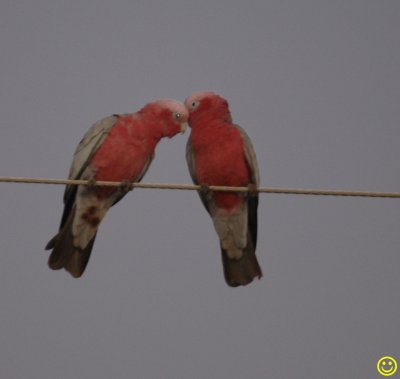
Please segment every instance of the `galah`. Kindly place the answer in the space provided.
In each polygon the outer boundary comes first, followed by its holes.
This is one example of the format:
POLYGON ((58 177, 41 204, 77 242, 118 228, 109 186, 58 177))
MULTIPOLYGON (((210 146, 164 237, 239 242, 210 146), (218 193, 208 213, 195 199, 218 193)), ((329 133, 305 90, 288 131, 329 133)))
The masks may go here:
POLYGON ((75 152, 69 174, 69 179, 79 179, 92 181, 92 185, 68 185, 65 190, 64 197, 64 209, 58 234, 47 243, 46 249, 52 249, 48 262, 50 268, 55 270, 63 268, 69 272, 73 277, 80 277, 86 268, 93 246, 99 225, 109 208, 122 199, 128 191, 130 182, 139 182, 145 174, 154 156, 157 143, 164 137, 172 137, 180 132, 184 132, 188 119, 188 112, 183 103, 173 100, 165 99, 149 103, 135 113, 109 116, 95 123, 88 131, 79 144, 75 152), (124 183, 121 187, 103 187, 95 185, 95 181, 114 181, 124 183))
POLYGON ((189 125, 192 130, 187 144, 186 157, 191 177, 194 183, 202 186, 202 190, 198 191, 203 204, 212 219, 214 227, 219 237, 225 279, 228 285, 233 287, 249 284, 255 277, 262 278, 262 272, 256 257, 258 192, 255 191, 259 185, 259 173, 256 155, 249 137, 241 127, 232 123, 228 102, 220 96, 212 92, 197 92, 186 98, 185 105, 189 111, 189 125), (224 186, 245 186, 249 188, 249 192, 220 192, 207 190, 209 185, 224 186))

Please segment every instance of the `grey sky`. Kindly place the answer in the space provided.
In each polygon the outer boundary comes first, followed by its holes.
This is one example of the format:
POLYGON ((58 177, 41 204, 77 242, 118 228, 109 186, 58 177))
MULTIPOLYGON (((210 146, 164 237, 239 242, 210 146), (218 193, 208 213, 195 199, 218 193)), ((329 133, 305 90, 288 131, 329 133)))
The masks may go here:
MULTIPOLYGON (((74 280, 67 273, 48 270, 44 245, 56 232, 62 210, 62 186, 0 184, 0 336, 0 378, 9 378, 380 378, 374 366, 380 357, 392 354, 400 363, 399 246, 400 204, 398 200, 261 195, 259 211, 259 241, 257 253, 265 277, 244 288, 229 289, 224 282, 217 238, 208 215, 194 192, 135 190, 109 212, 102 225, 87 269, 82 279, 74 280)), ((399 191, 400 99, 400 2, 392 0, 328 1, 154 1, 75 2, 42 0, 34 1, 2 1, 0 5, 0 175, 66 178, 76 145, 92 123, 109 114, 131 112, 153 99, 170 97, 182 100, 194 91, 214 90, 229 100, 234 121, 245 128, 256 148, 263 186, 311 187, 387 191, 399 191)), ((190 183, 184 155, 188 134, 160 142, 154 163, 143 181, 190 183)))

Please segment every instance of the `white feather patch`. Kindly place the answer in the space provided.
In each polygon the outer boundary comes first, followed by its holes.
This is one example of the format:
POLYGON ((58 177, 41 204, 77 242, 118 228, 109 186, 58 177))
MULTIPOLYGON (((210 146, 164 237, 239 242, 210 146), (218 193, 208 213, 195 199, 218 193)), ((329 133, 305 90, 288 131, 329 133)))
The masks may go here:
POLYGON ((247 209, 247 204, 246 202, 238 208, 232 211, 227 211, 223 209, 213 209, 213 217, 212 217, 215 229, 220 239, 223 249, 227 251, 228 257, 232 259, 240 259, 242 256, 243 250, 247 244, 247 230, 248 226, 247 209))
POLYGON ((99 225, 106 213, 113 203, 114 199, 113 197, 104 200, 100 200, 89 190, 83 186, 79 186, 78 188, 76 200, 76 209, 75 216, 72 227, 73 245, 83 250, 96 234, 99 225))

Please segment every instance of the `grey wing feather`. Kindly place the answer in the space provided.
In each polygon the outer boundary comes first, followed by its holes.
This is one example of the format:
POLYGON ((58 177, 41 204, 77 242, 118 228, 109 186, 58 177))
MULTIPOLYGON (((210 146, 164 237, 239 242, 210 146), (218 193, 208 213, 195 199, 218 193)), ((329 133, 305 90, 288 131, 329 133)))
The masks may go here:
MULTIPOLYGON (((93 124, 92 126, 80 142, 74 154, 74 157, 70 168, 69 179, 79 179, 84 171, 87 167, 93 154, 97 151, 100 146, 117 120, 117 116, 109 116, 93 124)), ((63 200, 65 205, 60 225, 60 230, 65 222, 66 222, 75 202, 75 198, 78 186, 67 185, 65 189, 63 200)))
MULTIPOLYGON (((198 185, 199 184, 197 179, 196 172, 195 154, 194 154, 192 146, 189 139, 186 146, 186 158, 189 170, 190 175, 194 184, 198 185)), ((204 206, 209 213, 210 213, 209 206, 209 200, 207 197, 207 195, 200 191, 197 191, 204 206)))
POLYGON ((192 179, 195 184, 199 184, 198 183, 196 175, 195 160, 194 154, 190 140, 191 139, 189 139, 186 146, 186 158, 189 170, 190 175, 192 179))
MULTIPOLYGON (((258 187, 260 182, 259 171, 256 155, 251 141, 247 134, 240 126, 235 124, 234 127, 240 132, 244 145, 244 149, 246 160, 251 172, 251 183, 258 187)), ((257 193, 247 197, 248 204, 248 217, 249 231, 252 237, 253 249, 255 250, 257 243, 257 233, 258 225, 257 219, 258 197, 259 199, 258 193, 257 193)), ((261 269, 260 274, 261 276, 261 269)))
POLYGON ((259 174, 259 170, 256 156, 252 143, 249 137, 242 127, 238 125, 234 124, 233 126, 238 130, 242 138, 244 145, 244 149, 246 160, 250 168, 252 177, 252 183, 253 183, 257 186, 259 186, 260 180, 259 174))
MULTIPOLYGON (((80 142, 74 154, 74 157, 71 166, 68 178, 71 179, 79 179, 82 173, 88 165, 91 158, 101 145, 102 143, 117 120, 117 116, 110 116, 100 120, 93 124, 80 142)), ((76 186, 67 186, 64 195, 64 204, 69 200, 71 192, 75 192, 76 186)))

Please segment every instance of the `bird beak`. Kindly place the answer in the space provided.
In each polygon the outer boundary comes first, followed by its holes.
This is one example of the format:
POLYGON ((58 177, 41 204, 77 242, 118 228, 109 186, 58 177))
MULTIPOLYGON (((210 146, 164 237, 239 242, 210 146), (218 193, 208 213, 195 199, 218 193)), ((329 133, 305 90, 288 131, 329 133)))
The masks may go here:
POLYGON ((189 123, 185 122, 181 124, 181 128, 180 129, 182 134, 185 133, 187 126, 188 128, 188 124, 189 123))

